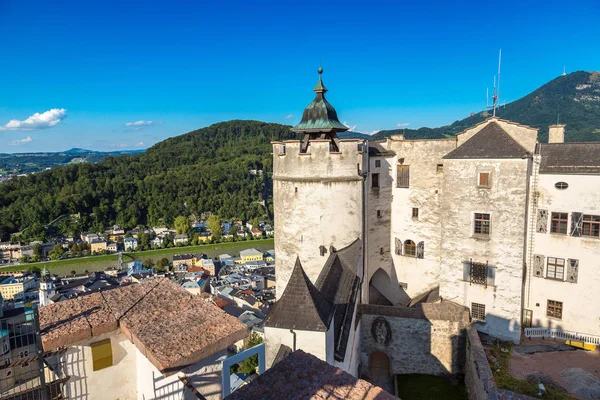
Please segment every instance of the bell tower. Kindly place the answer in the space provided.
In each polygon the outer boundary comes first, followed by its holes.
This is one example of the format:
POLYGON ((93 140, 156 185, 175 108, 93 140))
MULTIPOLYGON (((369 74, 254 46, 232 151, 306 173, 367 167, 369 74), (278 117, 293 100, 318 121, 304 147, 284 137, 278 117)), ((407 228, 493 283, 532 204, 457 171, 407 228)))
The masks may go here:
POLYGON ((50 298, 55 295, 56 292, 54 283, 47 269, 45 267, 41 274, 40 286, 39 293, 39 306, 47 306, 50 302, 50 298))
MULTIPOLYGON (((364 235, 363 225, 365 182, 363 171, 366 171, 368 154, 366 142, 360 139, 341 139, 336 135, 349 129, 339 121, 335 108, 324 98, 327 91, 322 79, 323 69, 318 68, 318 84, 313 89, 316 95, 313 101, 306 106, 301 121, 291 130, 299 135, 299 140, 290 140, 283 142, 273 142, 273 171, 276 263, 277 299, 281 297, 293 270, 297 259, 299 259, 308 278, 315 283, 331 251, 346 247, 358 239, 362 242, 364 235)), ((362 271, 355 271, 358 276, 362 276, 362 271)))

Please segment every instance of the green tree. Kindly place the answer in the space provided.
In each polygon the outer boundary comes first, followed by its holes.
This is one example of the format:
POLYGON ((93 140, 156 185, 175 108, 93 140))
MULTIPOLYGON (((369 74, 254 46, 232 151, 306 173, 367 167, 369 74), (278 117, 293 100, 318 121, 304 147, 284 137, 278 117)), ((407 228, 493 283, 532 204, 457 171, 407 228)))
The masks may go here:
POLYGON ((49 257, 53 260, 57 260, 58 259, 64 255, 64 251, 61 245, 57 243, 49 253, 49 257))
POLYGON ((151 269, 153 268, 155 264, 153 260, 151 259, 145 259, 143 263, 143 267, 146 269, 151 269))
POLYGON ((214 214, 208 218, 207 223, 207 227, 210 231, 212 235, 212 238, 215 240, 219 239, 222 235, 223 234, 223 230, 221 224, 221 220, 219 216, 214 214))
POLYGON ((166 258, 162 258, 157 261, 156 266, 159 269, 167 271, 169 270, 170 263, 168 259, 166 258))
POLYGON ((39 243, 35 243, 32 247, 33 254, 39 256, 41 256, 42 252, 42 245, 39 243))
POLYGON ((27 271, 39 277, 41 276, 41 270, 40 268, 36 266, 29 267, 27 271))
POLYGON ((190 221, 187 217, 183 216, 179 216, 175 219, 174 224, 177 234, 183 234, 187 233, 191 229, 191 225, 190 221))
POLYGON ((71 275, 76 275, 76 271, 74 270, 72 270, 70 271, 71 275))
MULTIPOLYGON (((258 355, 253 355, 245 360, 238 364, 239 366, 238 372, 246 374, 251 374, 256 373, 256 369, 258 365, 258 355)), ((255 332, 251 332, 251 333, 246 340, 245 349, 249 349, 259 344, 263 343, 263 339, 255 332)))

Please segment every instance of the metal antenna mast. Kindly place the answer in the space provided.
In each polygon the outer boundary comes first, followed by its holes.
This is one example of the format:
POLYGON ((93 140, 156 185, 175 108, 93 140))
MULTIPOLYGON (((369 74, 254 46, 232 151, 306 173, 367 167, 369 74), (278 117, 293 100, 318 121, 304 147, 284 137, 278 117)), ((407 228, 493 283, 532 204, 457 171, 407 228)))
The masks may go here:
POLYGON ((500 83, 501 61, 501 50, 500 48, 499 55, 498 68, 498 72, 497 76, 498 77, 494 76, 494 86, 493 90, 494 92, 492 96, 492 105, 489 105, 488 100, 488 91, 486 88, 486 107, 492 109, 494 118, 496 115, 496 111, 498 104, 499 95, 500 89, 500 83), (497 83, 496 81, 497 78, 497 83))

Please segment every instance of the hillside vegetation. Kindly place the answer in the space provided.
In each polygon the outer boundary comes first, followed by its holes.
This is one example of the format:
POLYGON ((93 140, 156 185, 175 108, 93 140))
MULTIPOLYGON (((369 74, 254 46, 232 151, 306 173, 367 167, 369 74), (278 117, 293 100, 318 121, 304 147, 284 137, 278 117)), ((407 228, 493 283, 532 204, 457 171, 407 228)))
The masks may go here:
POLYGON ((41 239, 50 234, 89 230, 100 231, 115 223, 127 228, 132 228, 138 225, 172 224, 177 216, 213 212, 224 218, 250 219, 255 218, 272 219, 271 140, 284 140, 294 137, 288 126, 254 121, 238 121, 220 123, 160 142, 141 154, 118 157, 109 157, 97 164, 83 164, 58 167, 48 171, 11 180, 3 184, 0 193, 0 240, 7 240, 12 233, 22 232, 22 240, 41 239), (50 229, 44 226, 60 216, 80 213, 80 218, 61 218, 50 229), (264 170, 263 174, 251 175, 249 170, 264 170), (259 203, 265 199, 265 207, 259 203))
MULTIPOLYGON (((499 108, 496 113, 498 117, 540 129, 540 141, 547 142, 548 126, 556 123, 558 115, 562 124, 566 124, 566 141, 600 141, 600 73, 592 72, 578 71, 565 76, 561 76, 545 84, 526 96, 499 108)), ((373 138, 379 139, 404 132, 406 139, 419 139, 440 138, 452 136, 482 121, 487 117, 484 111, 473 116, 457 121, 450 125, 437 128, 422 128, 415 130, 410 129, 402 130, 386 130, 378 132, 373 138)))

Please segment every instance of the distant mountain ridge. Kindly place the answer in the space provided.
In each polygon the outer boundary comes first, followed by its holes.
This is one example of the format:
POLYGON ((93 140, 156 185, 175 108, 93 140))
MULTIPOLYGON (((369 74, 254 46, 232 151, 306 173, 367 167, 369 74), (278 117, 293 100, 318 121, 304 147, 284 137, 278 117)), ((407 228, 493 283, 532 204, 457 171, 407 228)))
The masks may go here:
MULTIPOLYGON (((548 126, 558 122, 566 125, 565 141, 577 142, 600 141, 600 72, 577 71, 554 79, 525 96, 515 101, 499 107, 496 114, 500 118, 530 126, 539 129, 539 140, 547 143, 548 131, 548 126)), ((464 130, 488 118, 488 111, 482 111, 446 126, 431 128, 383 130, 374 135, 371 139, 381 139, 397 134, 403 133, 407 139, 429 139, 451 137, 464 130)))

